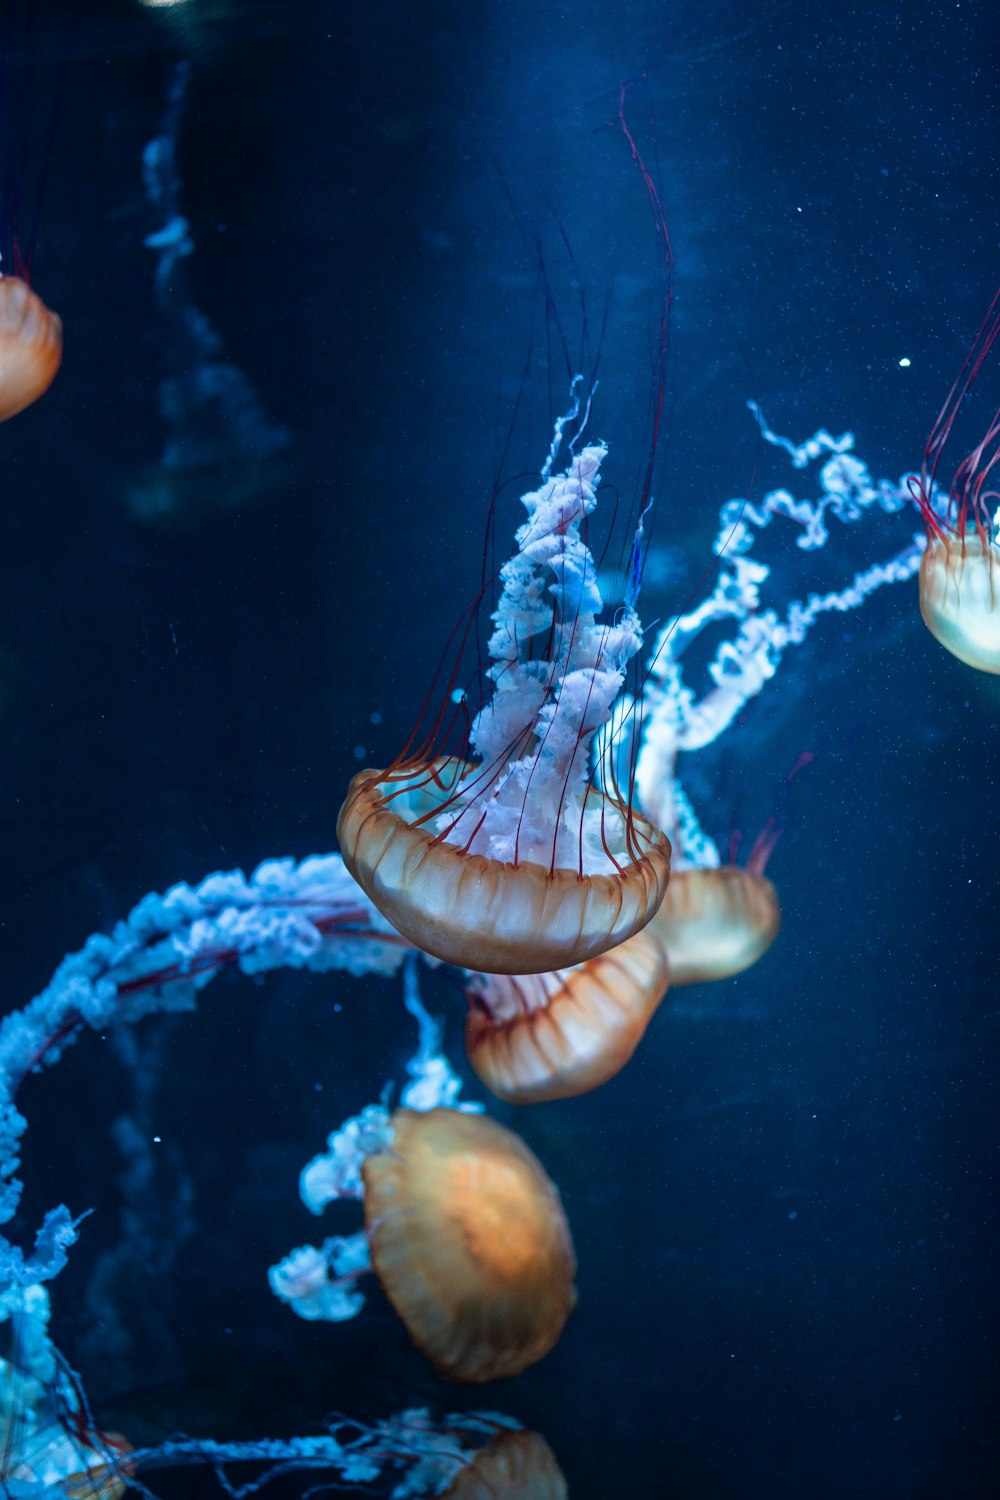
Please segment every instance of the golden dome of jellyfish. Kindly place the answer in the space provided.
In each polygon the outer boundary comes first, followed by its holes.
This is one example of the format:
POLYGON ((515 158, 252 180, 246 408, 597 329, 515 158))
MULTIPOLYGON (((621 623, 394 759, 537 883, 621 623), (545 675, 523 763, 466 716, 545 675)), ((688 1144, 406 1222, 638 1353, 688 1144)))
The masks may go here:
POLYGON ((503 1431, 491 1440, 443 1493, 441 1500, 566 1500, 568 1491, 564 1477, 548 1444, 536 1433, 526 1430, 503 1431))
POLYGON ((363 1166, 365 1217, 373 1269, 413 1340, 444 1376, 464 1382, 483 1382, 515 1375, 544 1356, 556 1344, 575 1301, 575 1261, 569 1229, 557 1191, 530 1150, 518 1137, 486 1116, 439 1108, 423 1113, 401 1108, 392 1115, 392 1147, 367 1157, 363 1166))
POLYGON ((624 943, 578 966, 535 975, 476 975, 465 989, 470 1003, 465 1028, 466 1053, 478 1078, 493 1094, 511 1103, 525 1104, 573 1097, 593 1090, 617 1074, 631 1058, 671 980, 666 952, 652 923, 624 943))
POLYGON ((447 962, 476 971, 525 975, 571 966, 614 947, 644 927, 661 902, 669 877, 670 845, 665 836, 626 801, 604 794, 588 781, 589 753, 594 734, 608 721, 629 661, 641 646, 641 628, 633 604, 626 604, 611 623, 597 623, 602 604, 593 558, 578 532, 595 505, 604 445, 593 445, 576 454, 565 472, 550 478, 546 465, 541 489, 522 498, 530 518, 517 531, 518 551, 500 572, 502 587, 489 646, 493 695, 473 721, 466 742, 479 761, 433 753, 404 756, 388 770, 364 770, 353 778, 338 819, 338 834, 345 863, 362 888, 396 928, 423 950, 447 962))
POLYGON ((21 277, 0 275, 0 421, 5 421, 36 401, 50 386, 60 366, 63 346, 62 323, 21 277))
POLYGON ((768 949, 780 930, 781 916, 776 890, 762 872, 733 865, 714 867, 691 867, 674 872, 664 902, 650 926, 668 953, 671 982, 681 985, 732 977, 753 965, 768 949))
POLYGON ((919 592, 921 615, 934 637, 953 655, 971 667, 990 673, 1000 673, 1000 551, 997 544, 997 521, 991 510, 1000 500, 997 490, 988 484, 1000 457, 1000 407, 995 413, 982 439, 959 465, 946 498, 937 484, 937 472, 944 448, 957 415, 1000 330, 1000 295, 998 291, 928 438, 920 473, 911 483, 925 523, 928 541, 920 563, 919 592))

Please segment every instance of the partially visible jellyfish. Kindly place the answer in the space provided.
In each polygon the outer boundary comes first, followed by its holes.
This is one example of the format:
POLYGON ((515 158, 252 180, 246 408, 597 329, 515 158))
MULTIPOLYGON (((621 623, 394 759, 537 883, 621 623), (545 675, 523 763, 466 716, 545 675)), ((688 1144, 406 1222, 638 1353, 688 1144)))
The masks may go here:
POLYGON ((673 876, 667 895, 652 925, 668 954, 671 982, 678 986, 733 977, 756 963, 769 948, 780 930, 781 914, 777 894, 771 882, 753 866, 729 865, 682 869, 673 876))
POLYGON ((132 1445, 118 1433, 103 1433, 97 1428, 79 1380, 53 1346, 48 1333, 50 1303, 44 1285, 9 1286, 0 1298, 0 1315, 8 1335, 6 1351, 0 1359, 0 1492, 27 1500, 34 1496, 62 1496, 66 1500, 119 1500, 126 1491, 132 1445))
POLYGON ((937 477, 942 454, 957 416, 1000 332, 1000 294, 998 290, 928 438, 919 475, 914 477, 912 487, 926 526, 927 544, 920 564, 919 595, 921 614, 930 632, 946 650, 968 665, 987 673, 1000 674, 1000 551, 997 540, 1000 494, 991 478, 1000 458, 1000 407, 995 411, 980 442, 959 464, 946 495, 939 487, 937 477))
POLYGON ((47 391, 60 367, 63 345, 62 323, 58 315, 48 309, 23 277, 0 275, 0 421, 5 421, 26 408, 47 391))
POLYGON ((442 1500, 566 1500, 568 1489, 562 1472, 550 1447, 539 1434, 522 1429, 500 1431, 443 1492, 442 1500))
POLYGON ((648 926, 623 943, 575 967, 534 975, 477 974, 466 985, 469 1008, 465 1028, 466 1053, 479 1080, 495 1095, 511 1103, 524 1104, 569 1098, 591 1091, 615 1076, 632 1056, 668 988, 671 975, 656 916, 648 926))
POLYGON ((670 846, 663 834, 612 787, 604 794, 589 783, 589 759, 594 733, 606 723, 642 637, 633 591, 612 622, 597 623, 602 606, 593 557, 580 532, 596 503, 605 446, 593 443, 574 456, 562 474, 549 473, 565 427, 578 413, 578 401, 559 423, 539 489, 522 497, 529 518, 517 531, 517 553, 500 571, 502 587, 489 646, 493 695, 472 723, 467 746, 480 762, 439 752, 430 740, 386 770, 364 770, 353 778, 337 824, 344 861, 367 894, 398 930, 423 950, 459 967, 496 973, 525 974, 565 968, 616 946, 644 927, 661 902, 669 878, 670 846))

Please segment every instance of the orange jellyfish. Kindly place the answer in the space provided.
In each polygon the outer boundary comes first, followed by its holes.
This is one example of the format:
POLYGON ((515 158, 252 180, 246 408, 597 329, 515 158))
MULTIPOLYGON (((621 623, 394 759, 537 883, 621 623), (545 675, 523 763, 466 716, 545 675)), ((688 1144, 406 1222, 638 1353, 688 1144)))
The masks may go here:
POLYGON ((49 309, 21 276, 0 276, 0 421, 5 421, 36 401, 50 386, 61 364, 63 341, 61 319, 49 309))
POLYGON ((617 1074, 632 1056, 668 987, 670 975, 666 951, 655 928, 658 918, 624 943, 576 967, 535 975, 477 974, 466 988, 469 1006, 465 1029, 466 1052, 477 1077, 493 1094, 511 1103, 525 1104, 573 1097, 593 1090, 617 1074))
POLYGON ((392 1147, 366 1157, 362 1170, 365 1190, 365 1219, 372 1264, 382 1286, 415 1343, 445 1377, 464 1382, 483 1382, 515 1375, 544 1356, 556 1344, 575 1301, 575 1261, 569 1229, 558 1192, 530 1150, 517 1136, 487 1117, 443 1108, 422 1113, 400 1108, 392 1115, 392 1147))
POLYGON ((422 751, 405 755, 387 770, 364 770, 353 778, 337 824, 345 865, 383 914, 414 944, 440 959, 474 971, 524 975, 568 967, 617 946, 645 926, 662 900, 669 876, 670 846, 665 836, 625 800, 598 791, 589 781, 589 752, 594 735, 609 719, 629 662, 641 646, 641 631, 633 600, 608 624, 597 621, 603 607, 593 559, 579 529, 595 505, 604 445, 591 445, 575 456, 564 473, 551 477, 544 469, 542 488, 522 498, 529 517, 517 532, 517 552, 501 571, 502 591, 494 613, 490 648, 493 695, 472 724, 465 743, 480 763, 433 750, 441 716, 422 751))
POLYGON ((94 1450, 104 1458, 105 1462, 71 1474, 62 1481, 62 1492, 67 1500, 120 1500, 129 1487, 128 1481, 135 1468, 126 1457, 132 1450, 132 1446, 120 1433, 99 1434, 100 1448, 94 1450))
POLYGON ((775 887, 752 862, 745 868, 734 865, 686 868, 674 873, 665 899, 651 926, 668 953, 671 983, 682 985, 731 977, 750 967, 766 952, 780 931, 781 915, 775 887))
POLYGON ((998 290, 973 344, 935 422, 925 448, 920 474, 912 480, 912 491, 921 510, 928 539, 919 569, 919 595, 921 614, 931 633, 949 652, 968 665, 989 673, 1000 674, 1000 552, 997 545, 997 515, 992 512, 1000 496, 989 480, 1000 458, 1000 408, 995 412, 983 438, 958 466, 944 504, 937 482, 938 467, 955 419, 1000 331, 1000 294, 998 290))
POLYGON ((568 1492, 564 1476, 551 1449, 541 1436, 529 1430, 509 1430, 501 1433, 489 1442, 443 1493, 442 1500, 566 1500, 568 1492))

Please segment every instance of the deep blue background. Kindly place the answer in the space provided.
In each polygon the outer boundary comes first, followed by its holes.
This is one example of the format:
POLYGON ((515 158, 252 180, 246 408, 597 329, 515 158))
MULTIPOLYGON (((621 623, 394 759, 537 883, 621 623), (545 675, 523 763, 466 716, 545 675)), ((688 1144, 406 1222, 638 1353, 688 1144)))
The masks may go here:
MULTIPOLYGON (((492 487, 538 466, 566 376, 536 256, 570 343, 601 350, 594 428, 613 445, 605 475, 631 500, 645 460, 659 268, 646 194, 614 122, 620 82, 646 72, 629 103, 662 187, 677 259, 668 414, 656 475, 657 541, 675 549, 675 591, 646 598, 649 615, 666 616, 706 567, 719 504, 755 484, 806 482, 759 449, 744 401, 755 395, 780 432, 852 428, 876 475, 910 469, 999 279, 997 21, 984 3, 599 4, 214 3, 155 15, 123 0, 50 7, 33 40, 37 143, 57 116, 33 279, 66 322, 66 362, 49 396, 0 432, 0 829, 0 969, 11 1008, 42 987, 60 957, 152 889, 270 856, 330 850, 343 786, 359 763, 386 764, 409 731, 449 629, 477 582, 492 487), (243 508, 205 505, 157 527, 136 520, 124 496, 163 445, 156 393, 166 367, 139 166, 177 56, 195 65, 180 147, 195 299, 294 442, 279 486, 243 508)), ((145 1025, 138 1039, 159 1079, 143 1107, 171 1152, 159 1211, 168 1223, 180 1180, 194 1190, 193 1234, 121 1289, 136 1344, 120 1366, 107 1355, 91 1297, 95 1259, 120 1233, 112 1117, 137 1109, 133 1081, 109 1041, 90 1038, 26 1090, 28 1208, 97 1206, 56 1296, 59 1341, 84 1374, 101 1420, 143 1440, 176 1428, 217 1436, 310 1431, 332 1409, 371 1420, 412 1402, 503 1408, 546 1434, 578 1499, 668 1494, 682 1500, 934 1500, 995 1494, 997 906, 996 684, 947 657, 920 626, 913 585, 820 626, 722 743, 688 771, 709 830, 754 837, 800 752, 821 752, 795 786, 772 867, 786 926, 767 959, 739 979, 667 1000, 633 1064, 595 1096, 498 1117, 516 1123, 562 1189, 580 1256, 580 1305, 552 1356, 509 1386, 470 1393, 436 1383, 378 1298, 356 1324, 328 1330, 296 1322, 266 1292, 264 1267, 318 1230, 296 1199, 295 1176, 331 1127, 398 1075, 413 1038, 392 985, 337 979, 216 980, 194 1017, 145 1025)), ((900 520, 834 533, 835 558, 770 543, 777 603, 895 551, 908 528, 900 520)), ((994 364, 962 420, 968 446, 983 430, 1000 388, 994 364)), ((439 980, 428 989, 460 1053, 459 999, 439 980)), ((499 526, 515 524, 517 485, 502 491, 499 526)), ((186 1474, 162 1493, 195 1492, 186 1474)))

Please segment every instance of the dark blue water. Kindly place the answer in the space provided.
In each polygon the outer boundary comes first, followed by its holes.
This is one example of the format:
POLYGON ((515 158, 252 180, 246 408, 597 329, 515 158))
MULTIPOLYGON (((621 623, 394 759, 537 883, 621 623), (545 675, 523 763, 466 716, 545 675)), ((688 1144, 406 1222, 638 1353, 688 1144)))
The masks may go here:
MULTIPOLYGON (((617 122, 620 85, 666 207, 676 261, 666 411, 655 467, 655 537, 666 558, 646 612, 661 620, 698 590, 722 501, 778 483, 806 483, 757 442, 749 397, 783 434, 852 428, 876 476, 910 470, 999 280, 997 23, 990 3, 632 3, 433 5, 194 1, 166 10, 95 0, 51 7, 30 33, 30 184, 41 202, 32 278, 66 323, 66 362, 50 394, 0 432, 0 828, 0 959, 9 1009, 42 988, 59 959, 151 890, 276 855, 329 851, 346 782, 360 764, 386 765, 408 734, 449 631, 478 583, 488 503, 499 483, 498 530, 515 525, 518 479, 539 467, 576 358, 599 375, 592 427, 612 445, 606 472, 629 507, 646 467, 662 264, 644 186, 617 122), (197 250, 183 265, 186 288, 285 444, 262 455, 242 446, 226 413, 197 411, 217 472, 171 472, 160 514, 135 504, 168 442, 160 385, 197 363, 174 306, 157 302, 141 163, 183 59, 191 72, 176 134, 181 201, 197 250)), ((666 1495, 682 1500, 947 1500, 996 1494, 996 1361, 997 685, 944 654, 919 623, 915 585, 883 591, 859 613, 826 619, 689 778, 710 833, 753 837, 779 802, 786 827, 770 866, 785 922, 772 952, 744 976, 669 999, 621 1077, 586 1099, 494 1114, 523 1133, 562 1190, 579 1257, 580 1303, 554 1353, 516 1381, 472 1393, 437 1382, 378 1297, 355 1324, 300 1324, 267 1293, 265 1267, 316 1230, 296 1198, 296 1174, 332 1127, 399 1075, 413 1040, 393 983, 331 975, 217 979, 194 1016, 146 1022, 126 1044, 91 1036, 24 1091, 28 1223, 54 1202, 97 1209, 54 1292, 56 1340, 83 1376, 101 1424, 147 1442, 179 1429, 225 1438, 312 1432, 332 1410, 370 1421, 407 1405, 504 1410, 547 1436, 576 1499, 666 1495), (122 1162, 110 1130, 118 1114, 139 1116, 168 1143, 142 1262, 120 1267, 114 1347, 94 1267, 123 1236, 122 1162), (820 752, 785 796, 782 778, 807 751, 820 752)), ((893 552, 892 530, 862 524, 842 539, 839 577, 893 552)), ((978 439, 998 401, 1000 365, 992 365, 962 415, 958 449, 978 439)), ((810 558, 774 550, 777 602, 813 587, 810 558)), ((461 1066, 460 1000, 440 977, 426 987, 461 1066)), ((197 1478, 151 1480, 162 1495, 199 1493, 197 1478)))

